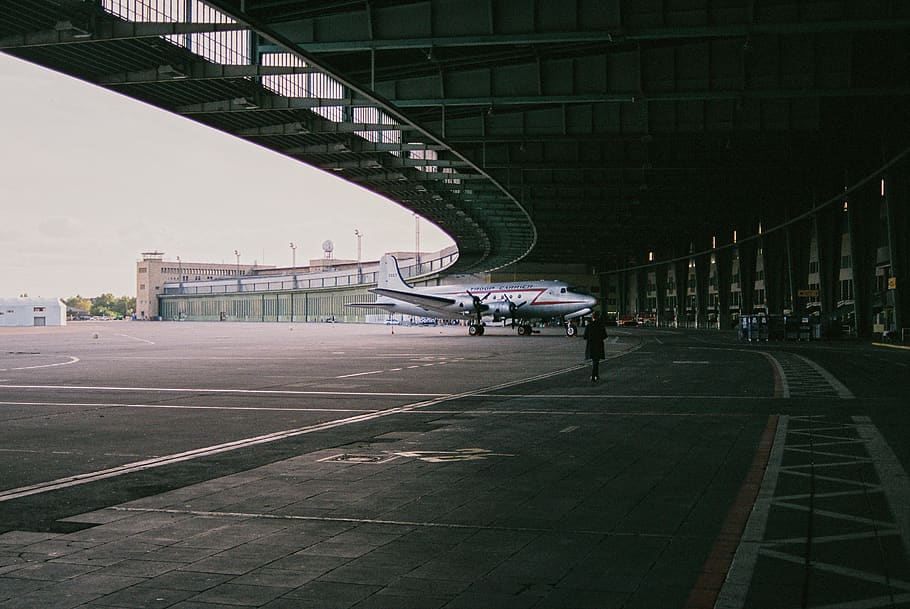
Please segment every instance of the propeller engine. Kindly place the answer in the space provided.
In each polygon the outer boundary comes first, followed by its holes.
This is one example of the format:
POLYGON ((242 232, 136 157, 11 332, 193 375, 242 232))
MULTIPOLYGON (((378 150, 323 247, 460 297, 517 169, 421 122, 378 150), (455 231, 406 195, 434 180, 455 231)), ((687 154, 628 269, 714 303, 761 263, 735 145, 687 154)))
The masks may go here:
POLYGON ((479 297, 466 290, 466 292, 472 299, 472 305, 476 314, 476 324, 478 327, 482 326, 482 314, 490 309, 489 305, 483 302, 490 296, 490 292, 487 292, 483 297, 479 297))
POLYGON ((503 297, 508 301, 508 305, 509 317, 511 320, 511 327, 514 328, 516 327, 516 313, 518 309, 527 304, 527 301, 517 304, 511 300, 507 294, 503 297))

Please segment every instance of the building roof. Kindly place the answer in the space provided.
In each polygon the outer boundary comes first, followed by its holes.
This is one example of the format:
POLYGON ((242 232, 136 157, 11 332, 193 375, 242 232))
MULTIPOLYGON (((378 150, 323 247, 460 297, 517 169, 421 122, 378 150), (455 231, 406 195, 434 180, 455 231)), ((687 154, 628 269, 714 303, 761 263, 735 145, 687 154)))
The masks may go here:
POLYGON ((193 22, 157 11, 154 22, 136 18, 133 3, 15 0, 15 10, 0 11, 0 50, 141 100, 322 169, 397 202, 442 227, 459 245, 458 271, 492 270, 523 259, 530 262, 577 261, 602 268, 674 256, 731 242, 781 224, 839 193, 906 149, 910 140, 910 3, 850 0, 702 1, 454 2, 450 0, 387 0, 372 2, 325 0, 211 0, 193 22))

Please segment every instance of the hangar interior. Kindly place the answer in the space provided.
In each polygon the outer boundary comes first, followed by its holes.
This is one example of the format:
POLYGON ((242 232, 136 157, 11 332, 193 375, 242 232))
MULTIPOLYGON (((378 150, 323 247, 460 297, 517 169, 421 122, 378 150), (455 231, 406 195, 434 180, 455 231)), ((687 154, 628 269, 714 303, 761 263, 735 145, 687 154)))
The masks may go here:
POLYGON ((275 0, 17 0, 0 15, 0 50, 146 102, 323 169, 398 202, 443 228, 459 245, 455 272, 517 272, 563 261, 584 264, 599 278, 606 309, 729 327, 739 311, 812 313, 838 327, 849 321, 858 337, 910 326, 908 215, 910 168, 910 4, 843 0, 722 0, 580 0, 570 3, 535 0, 377 0, 370 2, 275 0))

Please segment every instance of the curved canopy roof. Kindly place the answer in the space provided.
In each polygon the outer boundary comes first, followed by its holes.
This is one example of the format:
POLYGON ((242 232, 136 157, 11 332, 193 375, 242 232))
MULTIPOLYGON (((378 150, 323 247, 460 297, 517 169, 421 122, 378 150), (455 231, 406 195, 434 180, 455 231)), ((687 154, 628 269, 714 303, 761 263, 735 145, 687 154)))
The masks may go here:
POLYGON ((718 240, 722 243, 792 217, 833 195, 908 144, 910 127, 910 3, 839 0, 722 0, 578 0, 572 3, 532 0, 212 0, 205 5, 195 0, 16 0, 0 14, 0 50, 156 105, 326 170, 403 204, 446 230, 459 244, 459 271, 492 270, 520 260, 535 262, 576 261, 604 269, 643 262, 650 251, 665 259, 718 240))

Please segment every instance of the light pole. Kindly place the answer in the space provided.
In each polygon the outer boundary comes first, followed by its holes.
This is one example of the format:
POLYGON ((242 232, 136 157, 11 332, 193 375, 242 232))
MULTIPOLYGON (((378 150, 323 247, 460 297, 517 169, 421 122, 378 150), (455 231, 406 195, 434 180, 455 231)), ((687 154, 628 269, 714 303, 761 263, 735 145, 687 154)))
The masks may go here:
POLYGON ((420 257, 420 228, 419 224, 420 216, 414 212, 415 224, 415 245, 416 267, 416 274, 419 275, 421 262, 420 257))
POLYGON ((293 281, 293 285, 296 290, 297 286, 296 263, 296 252, 297 246, 292 242, 289 244, 292 252, 292 267, 293 281))
POLYGON ((362 283, 362 272, 361 257, 362 255, 361 242, 363 235, 358 229, 354 229, 354 233, 357 238, 357 263, 358 279, 358 283, 362 283))
POLYGON ((182 262, 180 256, 177 256, 176 258, 178 262, 179 282, 179 293, 183 295, 183 279, 182 262))
POLYGON ((235 249, 234 254, 236 257, 236 270, 238 286, 238 292, 243 290, 242 289, 240 278, 240 255, 239 251, 235 249))

